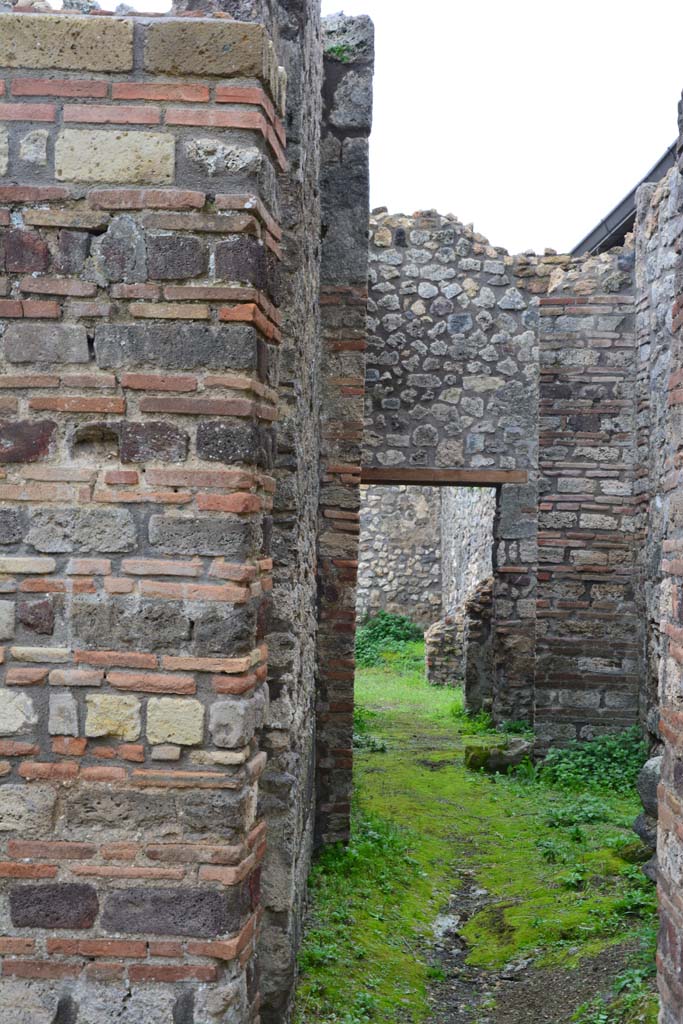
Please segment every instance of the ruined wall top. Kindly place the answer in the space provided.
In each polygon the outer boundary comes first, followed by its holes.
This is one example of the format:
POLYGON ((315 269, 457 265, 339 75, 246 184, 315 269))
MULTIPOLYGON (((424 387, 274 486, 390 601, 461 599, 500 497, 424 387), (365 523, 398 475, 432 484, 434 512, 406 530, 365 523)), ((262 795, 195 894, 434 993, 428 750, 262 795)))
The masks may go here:
POLYGON ((371 224, 368 360, 364 463, 367 467, 449 469, 526 472, 537 463, 535 430, 538 382, 537 319, 533 296, 515 279, 516 260, 452 216, 423 211, 411 217, 376 212, 371 224))

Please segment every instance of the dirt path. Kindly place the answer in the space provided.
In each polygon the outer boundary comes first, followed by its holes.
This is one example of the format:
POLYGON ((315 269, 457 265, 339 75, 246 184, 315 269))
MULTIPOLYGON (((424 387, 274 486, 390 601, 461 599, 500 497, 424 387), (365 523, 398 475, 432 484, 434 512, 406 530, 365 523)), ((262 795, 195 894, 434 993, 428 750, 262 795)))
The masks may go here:
MULTIPOLYGON (((349 849, 326 850, 314 874, 307 934, 300 959, 302 970, 295 1024, 569 1024, 577 1008, 603 995, 609 1002, 614 982, 629 967, 646 931, 656 924, 653 891, 644 889, 639 870, 620 856, 634 838, 629 826, 638 811, 634 795, 559 792, 543 785, 489 777, 464 769, 464 744, 483 740, 467 738, 468 721, 454 709, 454 694, 427 687, 418 665, 358 673, 357 698, 367 711, 366 736, 356 751, 354 831, 349 849)), ((657 1007, 646 978, 626 1016, 619 1007, 582 1014, 579 1024, 657 1024, 657 1007)))
POLYGON ((578 1008, 597 996, 610 997, 615 979, 627 969, 637 947, 633 942, 612 946, 592 957, 583 958, 579 968, 565 970, 534 967, 534 956, 519 957, 499 971, 482 970, 467 964, 468 947, 458 930, 474 914, 491 905, 490 895, 478 886, 474 871, 464 870, 459 873, 460 885, 450 901, 448 910, 435 921, 435 941, 428 953, 431 963, 438 966, 445 976, 444 980, 432 983, 429 992, 431 1008, 428 1024, 566 1024, 578 1008))

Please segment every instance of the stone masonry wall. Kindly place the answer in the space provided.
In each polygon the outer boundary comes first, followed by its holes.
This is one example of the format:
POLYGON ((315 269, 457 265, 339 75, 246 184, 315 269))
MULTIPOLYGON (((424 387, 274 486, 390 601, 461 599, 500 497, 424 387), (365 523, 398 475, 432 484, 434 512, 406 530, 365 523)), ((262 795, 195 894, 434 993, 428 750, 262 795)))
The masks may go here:
POLYGON ((491 576, 492 570, 493 529, 496 507, 496 491, 492 488, 457 488, 443 487, 441 491, 441 516, 442 562, 441 566, 443 605, 444 612, 453 612, 461 608, 480 582, 491 576))
POLYGON ((379 210, 373 220, 370 253, 370 303, 363 478, 367 483, 467 484, 501 489, 493 528, 494 552, 496 698, 493 706, 499 718, 531 719, 533 713, 536 577, 536 492, 538 453, 538 322, 534 290, 527 285, 520 262, 450 216, 443 217, 433 212, 391 216, 379 210))
POLYGON ((538 608, 535 719, 537 735, 542 743, 595 736, 631 725, 638 720, 643 637, 637 603, 637 550, 642 542, 641 506, 635 492, 636 428, 636 365, 632 246, 600 256, 578 260, 554 273, 547 297, 541 299, 541 397, 538 608))
POLYGON ((528 471, 537 462, 533 412, 537 402, 537 368, 534 357, 536 341, 534 319, 528 312, 529 298, 514 285, 511 258, 453 218, 427 212, 411 218, 377 213, 373 221, 370 257, 371 288, 364 466, 371 467, 528 471))
POLYGON ((407 616, 425 628, 442 616, 441 521, 441 494, 439 488, 397 486, 363 486, 361 492, 360 543, 356 611, 360 623, 382 610, 407 616))
POLYGON ((640 692, 641 718, 652 740, 658 735, 658 705, 659 669, 662 647, 660 621, 662 610, 661 580, 662 548, 670 512, 670 496, 667 481, 672 459, 667 420, 669 411, 668 388, 673 346, 671 312, 674 299, 678 241, 683 227, 683 181, 677 169, 672 169, 660 183, 643 185, 638 194, 638 217, 636 225, 636 329, 638 348, 638 421, 637 494, 647 510, 646 541, 640 549, 640 570, 644 584, 638 589, 639 613, 645 621, 645 673, 640 692))
MULTIPOLYGON (((669 348, 670 370, 668 377, 666 418, 663 427, 664 451, 661 463, 661 499, 667 513, 662 547, 661 618, 661 659, 659 669, 660 731, 665 744, 662 779, 659 789, 659 832, 658 841, 660 928, 658 961, 662 1024, 675 1024, 683 1011, 683 902, 681 895, 683 852, 683 713, 681 709, 681 687, 683 679, 683 558, 682 476, 683 424, 680 411, 683 406, 683 264, 680 233, 681 193, 680 175, 683 170, 683 102, 679 107, 678 180, 672 177, 667 195, 666 186, 649 198, 643 196, 640 222, 651 241, 644 252, 645 262, 640 264, 641 299, 643 310, 652 302, 653 336, 652 367, 665 360, 669 348), (670 277, 666 268, 673 269, 673 295, 670 277)), ((660 406, 658 401, 651 422, 657 424, 660 406)), ((661 531, 656 528, 652 543, 657 544, 661 531)))
POLYGON ((371 126, 374 29, 370 19, 335 16, 324 20, 325 69, 321 177, 322 221, 321 313, 322 327, 321 483, 318 576, 319 598, 317 739, 317 838, 319 842, 343 841, 349 836, 352 770, 353 702, 356 578, 357 574, 367 306, 369 175, 368 138, 371 126))
POLYGON ((316 597, 317 526, 319 494, 319 413, 321 389, 321 355, 319 301, 320 226, 319 159, 322 94, 322 49, 319 10, 317 0, 287 0, 276 5, 274 29, 278 56, 287 73, 287 173, 280 179, 280 207, 283 232, 281 285, 282 343, 280 347, 278 419, 274 473, 277 482, 273 512, 273 590, 266 637, 269 653, 270 711, 260 741, 269 758, 259 786, 259 814, 268 822, 268 843, 263 865, 261 894, 264 911, 258 948, 263 1024, 277 1024, 289 1018, 313 837, 315 810, 315 714, 317 610, 316 597))
POLYGON ((496 500, 495 490, 491 488, 468 488, 373 485, 361 487, 360 547, 357 593, 357 615, 360 622, 382 610, 407 615, 426 627, 445 614, 456 611, 478 582, 491 574, 493 537, 492 532, 496 500))
POLYGON ((0 195, 3 248, 0 427, 1 640, 4 644, 0 678, 0 904, 3 1006, 30 1008, 35 1020, 257 1021, 259 997, 254 948, 260 913, 259 879, 266 825, 257 813, 258 781, 266 762, 256 737, 268 707, 266 614, 271 582, 268 517, 274 489, 272 425, 277 416, 278 268, 281 256, 277 176, 284 169, 283 84, 272 46, 261 25, 197 18, 191 20, 0 14, 0 195))

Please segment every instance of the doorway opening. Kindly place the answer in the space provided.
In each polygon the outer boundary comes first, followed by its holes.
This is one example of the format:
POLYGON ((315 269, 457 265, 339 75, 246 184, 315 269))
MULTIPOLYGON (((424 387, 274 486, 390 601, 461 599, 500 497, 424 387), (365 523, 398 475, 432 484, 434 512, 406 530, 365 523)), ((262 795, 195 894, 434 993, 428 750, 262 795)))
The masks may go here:
POLYGON ((492 645, 494 528, 497 500, 495 487, 473 487, 366 484, 361 487, 360 536, 356 615, 359 628, 379 614, 407 618, 423 631, 425 640, 425 670, 430 685, 462 687, 468 711, 491 710, 493 687, 494 662, 492 645))

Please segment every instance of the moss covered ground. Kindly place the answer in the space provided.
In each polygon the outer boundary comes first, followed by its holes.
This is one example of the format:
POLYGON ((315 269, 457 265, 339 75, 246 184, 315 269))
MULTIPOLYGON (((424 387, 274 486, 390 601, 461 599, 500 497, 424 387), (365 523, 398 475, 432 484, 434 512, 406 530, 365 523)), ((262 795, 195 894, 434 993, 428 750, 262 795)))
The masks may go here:
POLYGON ((429 955, 434 922, 461 885, 463 868, 472 873, 491 902, 468 919, 460 933, 468 945, 467 961, 486 976, 523 957, 533 957, 533 970, 554 965, 581 969, 581 962, 611 945, 629 943, 638 952, 617 983, 621 990, 615 997, 591 999, 572 1017, 583 1024, 655 1024, 657 1017, 652 985, 653 941, 656 919, 654 888, 642 876, 638 862, 643 856, 630 826, 639 809, 635 790, 603 791, 596 784, 570 792, 547 785, 530 767, 513 777, 491 777, 464 769, 464 745, 487 741, 487 720, 467 718, 458 690, 429 688, 422 672, 422 645, 404 645, 401 654, 384 655, 381 666, 358 671, 356 685, 358 745, 356 753, 353 839, 348 848, 334 847, 323 851, 313 868, 308 926, 301 953, 295 1024, 418 1024, 429 1021, 435 991, 443 980, 443 968, 429 955))

